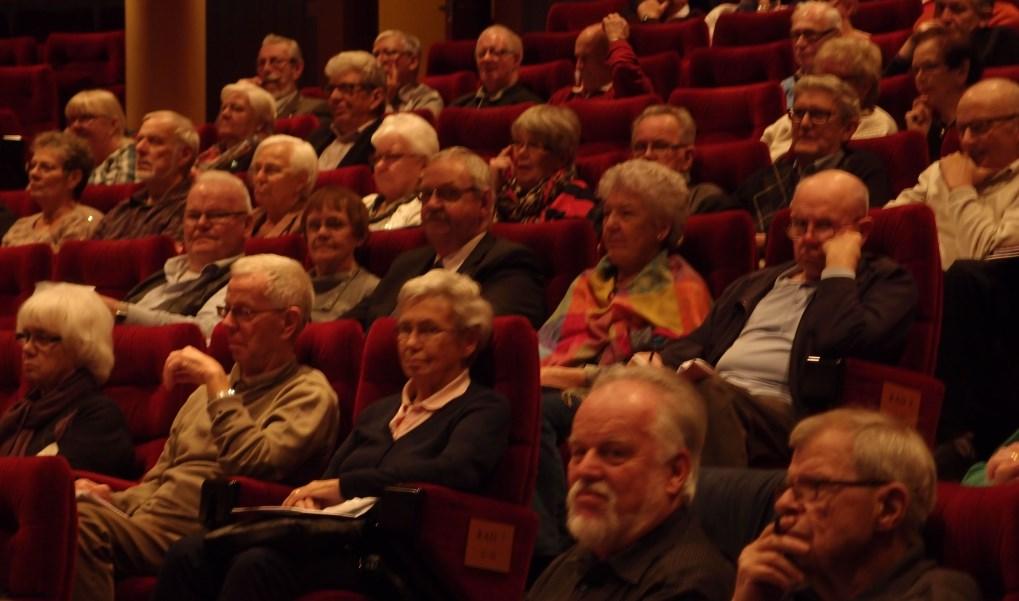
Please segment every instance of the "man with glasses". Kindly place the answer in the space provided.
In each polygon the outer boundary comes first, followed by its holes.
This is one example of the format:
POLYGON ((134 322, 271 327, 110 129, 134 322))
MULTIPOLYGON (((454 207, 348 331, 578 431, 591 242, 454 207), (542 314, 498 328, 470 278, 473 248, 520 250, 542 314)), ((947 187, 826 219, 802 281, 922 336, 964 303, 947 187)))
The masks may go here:
POLYGON ((421 42, 417 37, 399 30, 385 30, 376 36, 372 52, 378 62, 386 72, 386 88, 387 112, 406 112, 425 109, 431 112, 433 119, 437 119, 444 105, 442 98, 436 90, 418 81, 421 55, 421 42))
POLYGON ((421 223, 428 245, 404 252, 396 258, 374 291, 343 317, 358 319, 366 326, 379 317, 391 315, 396 307, 397 295, 406 281, 436 268, 451 270, 472 277, 481 287, 482 296, 490 302, 496 315, 520 315, 528 318, 535 327, 540 326, 545 317, 543 280, 537 259, 529 248, 493 236, 488 232, 493 220, 494 196, 492 176, 486 161, 466 148, 453 146, 430 157, 420 177, 418 197, 421 203, 421 223))
POLYGON ((934 506, 937 480, 933 460, 922 438, 912 428, 878 412, 858 409, 839 409, 804 419, 790 434, 791 458, 785 486, 779 488, 775 503, 776 520, 740 553, 734 601, 830 600, 843 599, 973 601, 981 599, 980 589, 968 575, 939 567, 924 555, 922 529, 934 506))
POLYGON ((871 227, 867 188, 859 178, 842 170, 826 170, 802 180, 795 190, 788 233, 793 243, 795 260, 749 274, 734 282, 718 299, 703 324, 688 336, 668 344, 660 356, 665 364, 678 367, 697 383, 709 406, 709 434, 704 453, 705 465, 769 467, 787 464, 786 437, 798 418, 829 408, 841 393, 836 371, 847 356, 894 362, 901 353, 913 315, 917 292, 909 273, 891 260, 860 252, 871 227))
MULTIPOLYGON (((339 413, 336 395, 322 372, 297 363, 295 348, 298 336, 309 319, 314 296, 311 281, 301 265, 292 259, 269 254, 239 258, 231 267, 226 294, 219 307, 234 363, 228 373, 215 358, 189 346, 168 355, 163 372, 164 384, 171 388, 179 384, 198 385, 177 415, 159 460, 138 484, 118 493, 85 478, 74 483, 78 494, 78 546, 73 599, 113 600, 115 578, 157 575, 169 547, 180 537, 201 532, 198 520, 201 485, 207 479, 236 474, 277 481, 302 482, 322 472, 337 441, 339 413)), ((199 221, 207 221, 213 211, 228 210, 203 206, 199 221)))
POLYGON ((327 103, 322 99, 301 95, 297 85, 305 67, 300 48, 296 40, 275 34, 268 34, 263 40, 257 59, 256 67, 257 75, 248 81, 263 88, 273 96, 276 102, 276 118, 286 118, 306 114, 316 115, 323 123, 329 120, 330 115, 327 103))
POLYGON ((243 254, 245 242, 252 224, 250 196, 243 182, 235 176, 224 172, 208 171, 199 175, 189 194, 183 212, 184 254, 167 259, 162 270, 146 278, 127 294, 124 301, 101 297, 120 322, 141 325, 160 325, 172 323, 196 323, 208 339, 219 319, 215 308, 224 302, 231 264, 243 254))
POLYGON ((812 73, 814 59, 821 45, 826 41, 840 35, 842 24, 842 18, 837 8, 831 3, 818 0, 810 0, 797 4, 791 17, 790 37, 793 49, 793 58, 797 69, 794 74, 781 81, 781 85, 786 99, 786 106, 792 106, 794 100, 793 89, 796 82, 803 75, 812 73))
POLYGON ((374 151, 371 141, 372 136, 381 123, 386 106, 386 72, 371 54, 363 51, 350 51, 336 54, 326 63, 325 74, 328 81, 325 87, 333 120, 310 135, 308 140, 319 155, 318 170, 328 170, 355 165, 369 164, 374 151))
POLYGON ((544 102, 533 91, 518 83, 519 73, 523 50, 521 38, 511 30, 501 25, 491 25, 479 35, 475 48, 475 56, 480 83, 479 89, 474 93, 467 94, 455 100, 451 105, 460 107, 481 108, 504 106, 526 102, 544 102))

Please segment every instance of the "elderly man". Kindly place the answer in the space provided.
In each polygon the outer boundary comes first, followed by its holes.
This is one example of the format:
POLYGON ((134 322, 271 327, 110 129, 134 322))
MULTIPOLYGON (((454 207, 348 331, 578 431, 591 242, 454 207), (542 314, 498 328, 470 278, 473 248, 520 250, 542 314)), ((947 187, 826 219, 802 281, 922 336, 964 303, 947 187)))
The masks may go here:
POLYGON ((923 440, 913 429, 879 413, 860 409, 838 409, 803 420, 789 436, 793 454, 784 489, 774 504, 778 519, 740 553, 734 601, 822 600, 831 601, 844 599, 976 601, 982 598, 979 589, 968 575, 941 568, 923 556, 922 527, 935 502, 936 478, 933 460, 923 440))
POLYGON ((329 83, 325 86, 332 115, 332 122, 310 134, 308 140, 319 155, 318 168, 324 170, 369 163, 374 153, 371 137, 379 126, 386 107, 386 73, 372 55, 363 51, 350 51, 336 54, 326 64, 325 73, 329 83))
POLYGON ((801 76, 812 73, 814 60, 816 54, 824 42, 839 36, 842 28, 842 18, 837 8, 831 3, 818 0, 810 0, 797 4, 792 13, 790 34, 793 50, 793 58, 797 69, 794 74, 781 81, 781 85, 786 99, 786 106, 792 106, 794 99, 793 89, 796 82, 801 76))
POLYGON ((255 203, 258 207, 254 212, 251 233, 253 237, 273 237, 301 233, 301 216, 308 196, 314 188, 318 174, 316 153, 308 142, 288 135, 274 135, 263 140, 255 151, 249 171, 249 181, 253 184, 255 203))
POLYGON ((304 69, 304 63, 299 45, 294 39, 274 34, 268 34, 263 40, 258 54, 256 66, 257 75, 248 81, 263 88, 272 95, 276 103, 277 118, 288 118, 296 115, 313 114, 323 121, 328 121, 330 115, 327 103, 322 99, 300 95, 297 85, 304 69))
POLYGON ((155 235, 164 235, 180 241, 182 237, 182 218, 185 199, 192 182, 190 175, 191 167, 198 153, 199 137, 191 121, 174 111, 155 111, 144 116, 135 138, 137 178, 144 186, 126 201, 119 204, 106 214, 93 235, 93 239, 114 239, 137 238, 155 235))
POLYGON ((161 457, 138 485, 112 494, 109 487, 84 479, 77 480, 79 533, 74 590, 74 599, 113 600, 115 577, 157 574, 168 546, 184 535, 199 532, 198 509, 202 481, 226 474, 243 474, 258 478, 298 482, 320 472, 335 445, 339 418, 336 396, 322 372, 297 364, 294 349, 298 335, 308 320, 314 295, 309 277, 297 261, 273 255, 258 255, 237 260, 232 267, 225 302, 220 308, 235 364, 228 375, 217 360, 190 346, 169 354, 164 369, 164 383, 170 387, 181 383, 198 385, 175 419, 161 457))
POLYGON ((493 236, 488 231, 493 219, 494 199, 492 177, 488 164, 480 157, 463 147, 451 147, 431 156, 420 177, 421 222, 429 245, 399 254, 373 293, 352 309, 345 317, 357 319, 366 325, 378 317, 391 315, 395 309, 398 292, 406 281, 438 267, 468 275, 481 285, 483 297, 490 302, 496 315, 523 315, 537 328, 543 322, 545 315, 542 275, 535 256, 528 248, 493 236))
POLYGON ((840 169, 853 174, 865 183, 870 201, 875 206, 881 206, 890 196, 888 178, 884 166, 879 157, 866 151, 849 148, 846 144, 856 130, 860 120, 860 100, 852 87, 831 75, 812 75, 802 77, 795 85, 795 99, 789 113, 792 124, 792 142, 790 151, 772 164, 750 175, 736 191, 736 196, 740 204, 751 213, 760 234, 767 233, 774 213, 789 205, 792 192, 803 177, 827 169, 840 169))
POLYGON ((89 145, 95 165, 88 179, 88 184, 98 184, 109 185, 135 182, 136 151, 134 141, 125 134, 126 117, 119 101, 110 91, 99 89, 79 91, 68 101, 65 110, 68 131, 85 140, 89 145))
POLYGON ((242 254, 251 224, 251 207, 250 198, 244 183, 233 175, 214 171, 201 174, 190 191, 183 212, 184 254, 169 258, 162 270, 145 279, 127 294, 124 301, 102 297, 119 322, 142 325, 160 325, 172 323, 196 323, 208 338, 219 319, 217 309, 224 301, 231 266, 242 254))
POLYGON ((491 25, 479 35, 475 48, 475 56, 481 85, 475 93, 467 94, 455 100, 452 106, 478 108, 484 108, 509 105, 527 102, 540 102, 544 101, 528 88, 518 83, 519 71, 523 50, 522 41, 516 33, 502 25, 491 25))
POLYGON ((689 204, 691 214, 728 210, 740 207, 720 187, 710 182, 691 183, 691 173, 694 157, 694 142, 696 134, 696 125, 690 113, 684 108, 667 105, 653 105, 646 108, 633 122, 631 136, 631 158, 643 158, 660 163, 674 170, 686 179, 690 196, 689 204))
POLYGON ((616 12, 604 17, 601 23, 593 24, 581 31, 575 42, 576 67, 575 71, 576 85, 572 87, 565 87, 555 92, 549 100, 550 104, 562 104, 571 100, 592 98, 611 99, 655 93, 652 82, 643 72, 633 49, 627 41, 630 31, 625 19, 616 12))
POLYGON ((548 566, 527 597, 532 601, 589 598, 618 600, 633 599, 727 599, 731 591, 732 569, 689 514, 689 506, 694 496, 706 426, 705 407, 690 385, 672 373, 649 367, 615 367, 602 375, 579 407, 570 437, 568 526, 578 543, 548 566))
POLYGON ((782 465, 787 458, 785 439, 796 418, 828 408, 838 395, 835 372, 844 357, 855 356, 886 361, 897 361, 912 319, 917 294, 912 278, 903 268, 886 258, 860 253, 872 223, 868 215, 868 191, 861 180, 848 172, 830 169, 804 179, 795 190, 788 233, 793 242, 795 261, 757 271, 734 282, 716 302, 704 323, 688 336, 668 344, 661 355, 665 364, 682 368, 693 380, 699 380, 699 390, 709 401, 709 435, 704 458, 709 465, 782 465))
POLYGON ((425 109, 431 112, 433 118, 437 119, 444 105, 442 98, 436 90, 418 81, 421 55, 421 42, 417 37, 399 30, 385 30, 378 34, 374 42, 372 53, 386 72, 386 86, 387 112, 398 112, 425 109))

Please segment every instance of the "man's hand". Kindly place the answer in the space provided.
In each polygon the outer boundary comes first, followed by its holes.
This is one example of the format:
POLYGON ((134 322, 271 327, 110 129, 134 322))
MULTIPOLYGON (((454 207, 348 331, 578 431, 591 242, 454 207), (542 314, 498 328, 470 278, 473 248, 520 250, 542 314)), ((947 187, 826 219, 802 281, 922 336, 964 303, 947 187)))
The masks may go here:
POLYGON ((805 575, 794 562, 795 558, 800 557, 809 552, 809 544, 797 536, 789 534, 778 535, 774 533, 774 525, 768 525, 758 539, 746 546, 739 556, 733 601, 777 601, 804 583, 806 579, 805 575))
POLYGON ((631 366, 652 366, 666 368, 659 353, 648 351, 642 351, 633 354, 627 364, 631 366))
POLYGON ((942 177, 947 187, 951 190, 964 186, 974 186, 976 183, 976 174, 977 168, 973 160, 960 152, 955 152, 940 159, 939 163, 942 177))
POLYGON ((281 504, 285 507, 293 507, 307 509, 318 509, 338 504, 344 500, 340 495, 339 484, 339 479, 330 479, 328 480, 316 480, 293 490, 281 504))
POLYGON ((647 20, 652 20, 656 21, 660 19, 670 4, 671 0, 642 0, 638 6, 636 11, 638 16, 642 21, 647 20))
POLYGON ((612 13, 603 18, 602 26, 607 38, 610 43, 615 41, 628 39, 630 31, 628 22, 622 16, 617 13, 612 13))
POLYGON ((855 272, 859 263, 863 241, 863 237, 860 232, 852 229, 845 229, 837 233, 823 244, 826 262, 826 267, 837 267, 846 268, 855 272))
POLYGON ((228 378, 222 367, 217 360, 190 345, 170 353, 164 365, 163 380, 164 386, 171 388, 182 383, 189 383, 207 386, 207 396, 211 399, 229 388, 228 378))
POLYGON ((905 115, 907 127, 910 130, 917 131, 926 135, 931 125, 933 116, 926 95, 921 95, 914 99, 912 107, 905 115))
POLYGON ((80 478, 74 481, 74 486, 76 494, 85 494, 97 497, 107 502, 112 502, 112 490, 107 484, 100 484, 85 478, 80 478))
POLYGON ((399 81, 398 79, 399 75, 396 63, 388 63, 383 66, 386 73, 386 82, 387 96, 391 98, 396 95, 399 89, 399 81))
POLYGON ((1001 448, 996 452, 987 463, 986 472, 989 482, 996 485, 1015 482, 1019 477, 1019 441, 1001 448))

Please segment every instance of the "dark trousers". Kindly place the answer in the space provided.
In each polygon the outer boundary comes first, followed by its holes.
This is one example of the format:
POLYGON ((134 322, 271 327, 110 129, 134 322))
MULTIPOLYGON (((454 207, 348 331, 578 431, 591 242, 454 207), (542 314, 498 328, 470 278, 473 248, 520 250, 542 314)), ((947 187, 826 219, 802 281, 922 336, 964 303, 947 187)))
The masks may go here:
POLYGON ((716 374, 698 381, 696 388, 706 402, 708 427, 701 461, 703 466, 727 467, 785 468, 790 460, 788 436, 795 422, 794 412, 790 404, 782 399, 750 395, 747 391, 727 382, 716 374))
POLYGON ((563 401, 562 391, 553 389, 542 389, 542 419, 538 467, 535 492, 532 506, 539 519, 539 528, 535 548, 535 557, 538 562, 553 558, 571 545, 572 541, 565 526, 566 518, 565 502, 567 493, 567 478, 559 445, 568 439, 577 407, 576 404, 568 405, 563 401))

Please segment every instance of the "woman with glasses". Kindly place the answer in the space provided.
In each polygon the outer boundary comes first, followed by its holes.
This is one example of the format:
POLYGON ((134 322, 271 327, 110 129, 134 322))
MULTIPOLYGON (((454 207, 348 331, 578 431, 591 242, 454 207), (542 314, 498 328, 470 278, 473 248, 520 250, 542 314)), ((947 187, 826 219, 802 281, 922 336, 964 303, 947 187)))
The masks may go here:
POLYGON ((379 278, 358 264, 353 251, 366 241, 368 234, 368 213, 360 198, 349 190, 335 186, 326 186, 315 191, 308 200, 302 221, 308 247, 308 254, 313 266, 310 273, 315 291, 315 298, 311 317, 312 321, 330 321, 338 318, 372 292, 379 282, 379 278))
POLYGON ((312 146, 303 140, 287 135, 273 135, 262 141, 255 151, 249 171, 249 181, 253 187, 254 200, 257 207, 252 214, 252 237, 276 237, 299 233, 301 229, 301 218, 305 202, 315 185, 318 171, 316 154, 312 146))
POLYGON ((388 230, 421 225, 421 203, 417 194, 418 181, 427 160, 440 149, 436 131, 424 118, 412 113, 396 113, 386 117, 370 139, 375 151, 372 159, 374 180, 376 191, 362 198, 369 215, 369 229, 374 230, 388 230))
POLYGON ((124 417, 117 405, 101 392, 100 387, 108 378, 114 363, 112 335, 113 317, 95 292, 86 287, 61 283, 40 287, 18 310, 15 336, 21 347, 21 377, 25 384, 26 395, 0 417, 0 456, 60 455, 66 458, 73 469, 87 470, 125 478, 136 477, 134 450, 124 417))
POLYGON ((29 180, 27 190, 32 201, 41 208, 41 212, 18 219, 2 238, 2 246, 13 246, 42 243, 50 245, 55 250, 66 240, 90 239, 103 216, 102 212, 78 202, 87 182, 93 165, 92 156, 86 143, 75 135, 54 131, 41 134, 32 143, 32 157, 26 166, 29 180))
POLYGON ((496 177, 496 212, 499 220, 511 222, 541 222, 566 218, 585 218, 594 207, 593 196, 585 183, 576 177, 574 161, 581 134, 581 126, 578 118, 572 110, 562 106, 536 105, 523 112, 512 124, 511 133, 513 142, 491 161, 490 165, 496 177))
POLYGON ((137 182, 135 171, 136 153, 134 141, 125 134, 126 117, 119 101, 110 91, 99 89, 78 92, 67 103, 65 110, 68 131, 88 142, 96 166, 92 171, 87 183, 105 185, 137 182))

